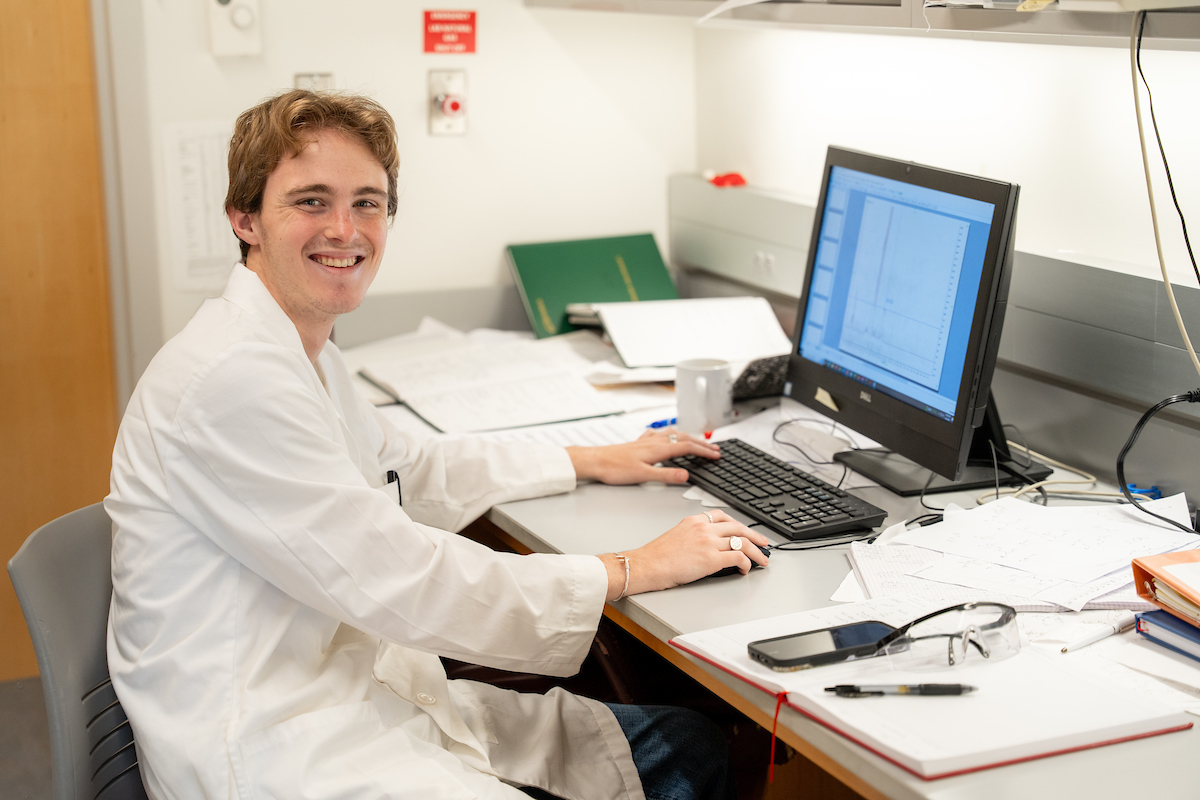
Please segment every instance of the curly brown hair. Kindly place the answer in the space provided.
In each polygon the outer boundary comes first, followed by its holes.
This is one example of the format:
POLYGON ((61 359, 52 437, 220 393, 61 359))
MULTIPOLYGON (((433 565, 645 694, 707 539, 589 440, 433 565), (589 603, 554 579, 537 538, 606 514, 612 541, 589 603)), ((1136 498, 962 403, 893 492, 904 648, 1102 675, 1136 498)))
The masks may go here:
MULTIPOLYGON (((394 121, 386 110, 374 100, 358 95, 293 90, 273 97, 242 113, 235 124, 228 155, 229 186, 224 209, 253 214, 260 212, 266 180, 285 156, 294 156, 310 143, 318 131, 333 130, 364 143, 385 170, 388 180, 387 214, 390 221, 397 211, 399 158, 394 121)), ((249 245, 239 239, 243 263, 248 255, 249 245)))

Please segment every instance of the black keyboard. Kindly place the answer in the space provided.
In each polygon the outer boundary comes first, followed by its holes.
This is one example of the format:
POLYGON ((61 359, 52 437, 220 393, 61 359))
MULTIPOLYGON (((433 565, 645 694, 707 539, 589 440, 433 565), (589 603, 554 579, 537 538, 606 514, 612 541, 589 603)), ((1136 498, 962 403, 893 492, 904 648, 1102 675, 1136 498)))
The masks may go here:
POLYGON ((689 482, 707 491, 739 511, 791 539, 817 539, 845 532, 876 528, 883 522, 886 512, 740 440, 730 439, 719 442, 722 455, 717 461, 697 456, 685 456, 667 460, 664 464, 689 470, 689 482))

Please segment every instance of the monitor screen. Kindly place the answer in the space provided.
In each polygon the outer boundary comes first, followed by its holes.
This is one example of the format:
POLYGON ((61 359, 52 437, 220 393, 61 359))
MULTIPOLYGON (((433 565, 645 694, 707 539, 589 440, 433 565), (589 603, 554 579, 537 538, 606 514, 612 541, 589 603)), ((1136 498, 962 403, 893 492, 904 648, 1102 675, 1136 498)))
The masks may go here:
POLYGON ((974 430, 984 420, 1007 293, 1018 191, 1017 185, 830 147, 821 188, 785 393, 879 442, 887 450, 950 479, 959 477, 966 465, 974 430))

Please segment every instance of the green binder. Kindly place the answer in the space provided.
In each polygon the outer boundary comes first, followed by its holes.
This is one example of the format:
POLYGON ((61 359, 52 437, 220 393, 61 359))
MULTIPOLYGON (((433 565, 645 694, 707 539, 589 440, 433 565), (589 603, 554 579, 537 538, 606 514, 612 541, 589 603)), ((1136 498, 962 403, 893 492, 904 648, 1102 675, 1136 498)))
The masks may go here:
POLYGON ((651 233, 637 235, 592 239, 513 245, 507 248, 508 259, 533 329, 539 339, 577 329, 567 319, 567 304, 649 300, 678 299, 678 294, 651 233))

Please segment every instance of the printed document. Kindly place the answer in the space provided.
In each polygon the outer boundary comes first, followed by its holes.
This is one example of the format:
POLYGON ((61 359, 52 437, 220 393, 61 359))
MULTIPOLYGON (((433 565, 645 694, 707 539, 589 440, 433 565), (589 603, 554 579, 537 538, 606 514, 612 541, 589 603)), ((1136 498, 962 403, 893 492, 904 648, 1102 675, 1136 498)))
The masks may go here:
MULTIPOLYGON (((893 541, 1024 570, 1040 577, 1086 583, 1127 567, 1134 557, 1170 551, 1197 544, 1195 535, 1177 530, 1129 506, 1080 507, 1070 506, 1047 508, 1013 499, 1004 499, 967 511, 947 516, 939 523, 899 534, 893 541)), ((1174 518, 1186 513, 1186 500, 1180 495, 1146 504, 1157 513, 1174 518)))

